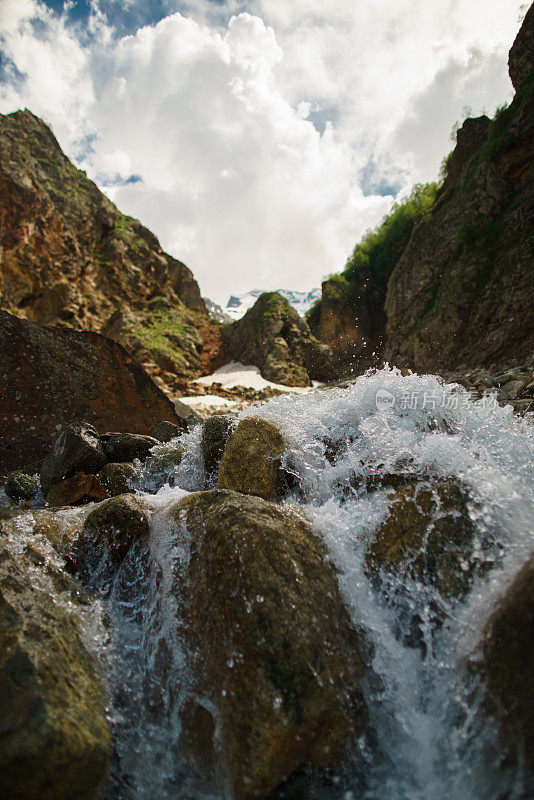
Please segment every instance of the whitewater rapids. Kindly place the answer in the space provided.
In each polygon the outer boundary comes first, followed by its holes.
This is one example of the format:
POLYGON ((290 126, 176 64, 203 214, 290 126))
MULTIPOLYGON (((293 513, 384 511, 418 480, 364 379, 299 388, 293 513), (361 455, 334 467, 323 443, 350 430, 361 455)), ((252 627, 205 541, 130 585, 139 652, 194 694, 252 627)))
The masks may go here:
MULTIPOLYGON (((349 388, 278 397, 242 412, 237 417, 259 416, 277 425, 287 443, 284 467, 295 475, 295 490, 283 502, 301 507, 323 538, 340 575, 340 587, 355 624, 364 632, 370 663, 364 688, 370 721, 343 770, 326 786, 319 781, 309 785, 307 798, 355 800, 495 800, 527 797, 530 789, 520 768, 504 767, 495 756, 495 733, 481 716, 475 688, 467 682, 465 668, 496 599, 534 550, 534 424, 513 414, 511 407, 498 407, 490 396, 476 401, 459 385, 445 385, 435 376, 406 375, 388 367, 357 379, 349 388), (365 553, 388 509, 393 489, 367 492, 359 478, 398 472, 433 478, 458 477, 470 490, 469 512, 479 539, 478 557, 493 567, 485 576, 476 579, 466 599, 446 601, 447 621, 439 630, 432 627, 433 589, 417 581, 373 583, 364 571, 365 553), (406 608, 419 616, 422 647, 409 647, 405 642, 406 608)), ((151 530, 148 559, 134 547, 109 586, 93 585, 102 592, 91 622, 84 611, 85 633, 101 657, 111 688, 110 718, 115 742, 114 769, 107 800, 216 800, 223 797, 198 784, 179 754, 181 709, 190 685, 181 626, 179 585, 190 558, 188 536, 171 521, 166 510, 189 492, 212 487, 202 467, 201 432, 199 427, 180 439, 187 449, 179 466, 140 466, 133 488, 151 503, 151 530)), ((18 526, 19 544, 32 538, 31 513, 18 526)), ((84 518, 88 510, 65 512, 65 525, 84 518)), ((153 449, 161 464, 174 442, 153 449)))

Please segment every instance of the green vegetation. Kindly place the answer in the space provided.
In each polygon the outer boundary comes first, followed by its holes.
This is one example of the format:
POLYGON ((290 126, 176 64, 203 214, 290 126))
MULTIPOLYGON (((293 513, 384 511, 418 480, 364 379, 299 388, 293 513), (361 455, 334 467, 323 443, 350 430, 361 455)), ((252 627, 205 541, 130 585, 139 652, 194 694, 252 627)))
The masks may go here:
MULTIPOLYGON (((392 271, 407 245, 414 227, 430 210, 434 202, 439 187, 436 182, 425 184, 416 184, 409 196, 402 201, 394 204, 390 212, 376 228, 366 233, 361 242, 356 245, 342 273, 331 275, 323 287, 323 300, 352 304, 360 295, 363 287, 366 292, 378 289, 384 291, 392 271)), ((319 320, 322 299, 319 299, 308 312, 307 319, 312 329, 316 331, 319 320)))
POLYGON ((162 298, 154 298, 151 302, 150 315, 129 326, 125 332, 127 336, 137 339, 145 349, 149 351, 158 362, 163 356, 170 359, 177 368, 187 368, 188 360, 185 355, 194 357, 196 346, 202 341, 194 324, 196 313, 185 308, 182 304, 172 307, 160 305, 162 298))

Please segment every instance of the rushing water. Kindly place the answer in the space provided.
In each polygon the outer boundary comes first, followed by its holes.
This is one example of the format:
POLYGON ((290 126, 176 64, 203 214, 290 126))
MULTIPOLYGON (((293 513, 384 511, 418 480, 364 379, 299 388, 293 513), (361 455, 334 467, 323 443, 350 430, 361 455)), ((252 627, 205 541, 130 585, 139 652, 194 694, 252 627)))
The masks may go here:
MULTIPOLYGON (((435 376, 408 376, 387 368, 360 378, 347 389, 320 391, 308 396, 282 396, 240 413, 240 417, 260 416, 277 424, 288 444, 284 465, 295 475, 293 491, 283 502, 302 505, 325 541, 340 574, 340 587, 355 623, 364 631, 370 663, 364 689, 370 718, 365 734, 356 744, 344 771, 326 786, 309 784, 308 797, 381 800, 511 799, 533 796, 519 765, 501 766, 492 728, 478 711, 477 686, 467 681, 465 668, 494 602, 534 549, 534 426, 486 398, 474 402, 460 386, 444 386, 435 376), (365 553, 387 511, 393 489, 367 492, 363 478, 393 473, 414 474, 424 479, 457 476, 469 489, 469 514, 476 527, 475 554, 483 568, 464 600, 443 600, 429 584, 403 576, 370 580, 365 569, 365 553), (408 641, 415 619, 418 627, 418 646, 408 641), (439 606, 446 622, 438 627, 432 610, 439 606)), ((189 547, 187 531, 171 519, 167 510, 188 492, 209 487, 202 468, 199 428, 181 439, 187 450, 178 468, 167 462, 176 441, 155 449, 153 461, 139 469, 134 487, 150 504, 151 532, 148 546, 133 548, 116 576, 106 582, 97 571, 92 586, 100 593, 98 621, 109 615, 108 626, 84 619, 86 631, 103 660, 111 688, 110 714, 115 744, 113 775, 107 797, 111 800, 213 799, 224 796, 198 783, 179 754, 180 712, 191 686, 181 628, 180 583, 187 569, 189 547)), ((18 543, 32 538, 31 515, 17 523, 18 543)), ((82 519, 88 511, 66 512, 65 525, 82 519)))

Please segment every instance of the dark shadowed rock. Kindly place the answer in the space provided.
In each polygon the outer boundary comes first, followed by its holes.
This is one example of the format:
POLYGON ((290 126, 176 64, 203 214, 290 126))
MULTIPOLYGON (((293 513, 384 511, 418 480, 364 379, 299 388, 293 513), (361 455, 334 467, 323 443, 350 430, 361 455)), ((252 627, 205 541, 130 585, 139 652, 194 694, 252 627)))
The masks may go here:
POLYGON ((96 474, 106 462, 107 458, 97 431, 92 425, 84 422, 76 422, 67 426, 55 441, 52 449, 45 458, 41 468, 40 481, 43 492, 47 493, 52 486, 78 472, 89 474, 96 474))
POLYGON ((46 496, 46 502, 48 506, 53 507, 76 505, 94 501, 101 501, 109 497, 109 493, 97 477, 93 475, 89 475, 81 473, 76 474, 52 486, 46 496))
POLYGON ((284 440, 277 427, 268 421, 259 418, 249 417, 240 421, 237 427, 228 440, 224 450, 220 467, 218 487, 261 497, 267 500, 275 499, 281 494, 285 473, 282 467, 282 456, 286 448, 284 440))
POLYGON ((108 578, 117 570, 133 543, 146 541, 149 534, 149 527, 146 503, 132 494, 123 494, 101 503, 87 516, 77 546, 76 562, 83 574, 90 574, 99 565, 99 577, 108 578))
POLYGON ((48 454, 60 429, 76 420, 84 419, 99 430, 127 430, 134 433, 148 434, 156 423, 166 419, 179 425, 179 420, 171 403, 140 366, 119 344, 96 333, 79 332, 66 328, 49 328, 27 322, 0 310, 0 426, 2 433, 0 448, 0 474, 23 466, 48 454))
POLYGON ((131 490, 129 483, 136 475, 136 470, 130 463, 107 463, 104 467, 98 474, 98 478, 105 488, 110 496, 115 496, 120 494, 127 493, 131 490))
POLYGON ((183 424, 178 425, 167 421, 161 422, 154 428, 150 435, 162 443, 166 443, 172 439, 184 434, 182 433, 187 430, 187 425, 184 419, 183 424))
POLYGON ((130 462, 136 459, 145 460, 150 454, 150 449, 156 445, 160 444, 159 440, 151 436, 138 434, 126 433, 104 433, 101 438, 103 446, 107 459, 112 462, 130 462))
POLYGON ((21 471, 15 471, 10 473, 6 481, 4 489, 7 496, 14 501, 30 500, 34 499, 39 489, 39 481, 37 476, 28 475, 21 471))
POLYGON ((206 473, 212 474, 217 470, 233 426, 233 418, 228 415, 221 414, 210 417, 204 422, 202 432, 202 439, 201 443, 204 466, 206 473))
POLYGON ((481 672, 488 690, 487 708, 499 722, 504 747, 524 754, 529 769, 534 770, 534 683, 533 679, 534 663, 534 558, 532 557, 523 567, 501 597, 489 619, 482 636, 482 658, 477 667, 481 672))
POLYGON ((224 491, 194 493, 177 504, 172 513, 178 523, 186 525, 192 540, 192 553, 185 587, 187 635, 190 639, 195 696, 184 710, 185 737, 201 768, 212 772, 223 787, 229 786, 232 796, 244 799, 264 796, 302 765, 336 766, 351 740, 362 732, 364 721, 360 683, 363 669, 358 636, 343 604, 333 567, 329 564, 323 543, 301 517, 264 500, 224 491))
POLYGON ((0 542, 0 797, 14 800, 98 800, 107 780, 110 751, 110 735, 106 718, 106 696, 96 659, 85 650, 74 615, 63 610, 44 593, 33 588, 24 570, 11 556, 0 542))
POLYGON ((531 6, 526 15, 520 29, 509 53, 508 65, 510 78, 516 91, 520 89, 525 80, 528 78, 534 68, 534 6, 531 6))

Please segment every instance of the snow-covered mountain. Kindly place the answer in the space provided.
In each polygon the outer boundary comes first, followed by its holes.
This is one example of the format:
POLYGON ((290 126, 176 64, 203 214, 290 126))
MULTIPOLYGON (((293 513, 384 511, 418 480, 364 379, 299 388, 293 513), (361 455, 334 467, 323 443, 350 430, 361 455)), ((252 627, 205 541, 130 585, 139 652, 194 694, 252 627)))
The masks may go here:
MULTIPOLYGON (((252 307, 264 290, 253 290, 246 293, 237 295, 231 295, 223 311, 234 320, 240 319, 250 307, 252 307)), ((282 289, 277 290, 295 309, 302 317, 311 306, 321 295, 321 288, 315 288, 309 291, 298 291, 282 289)))

